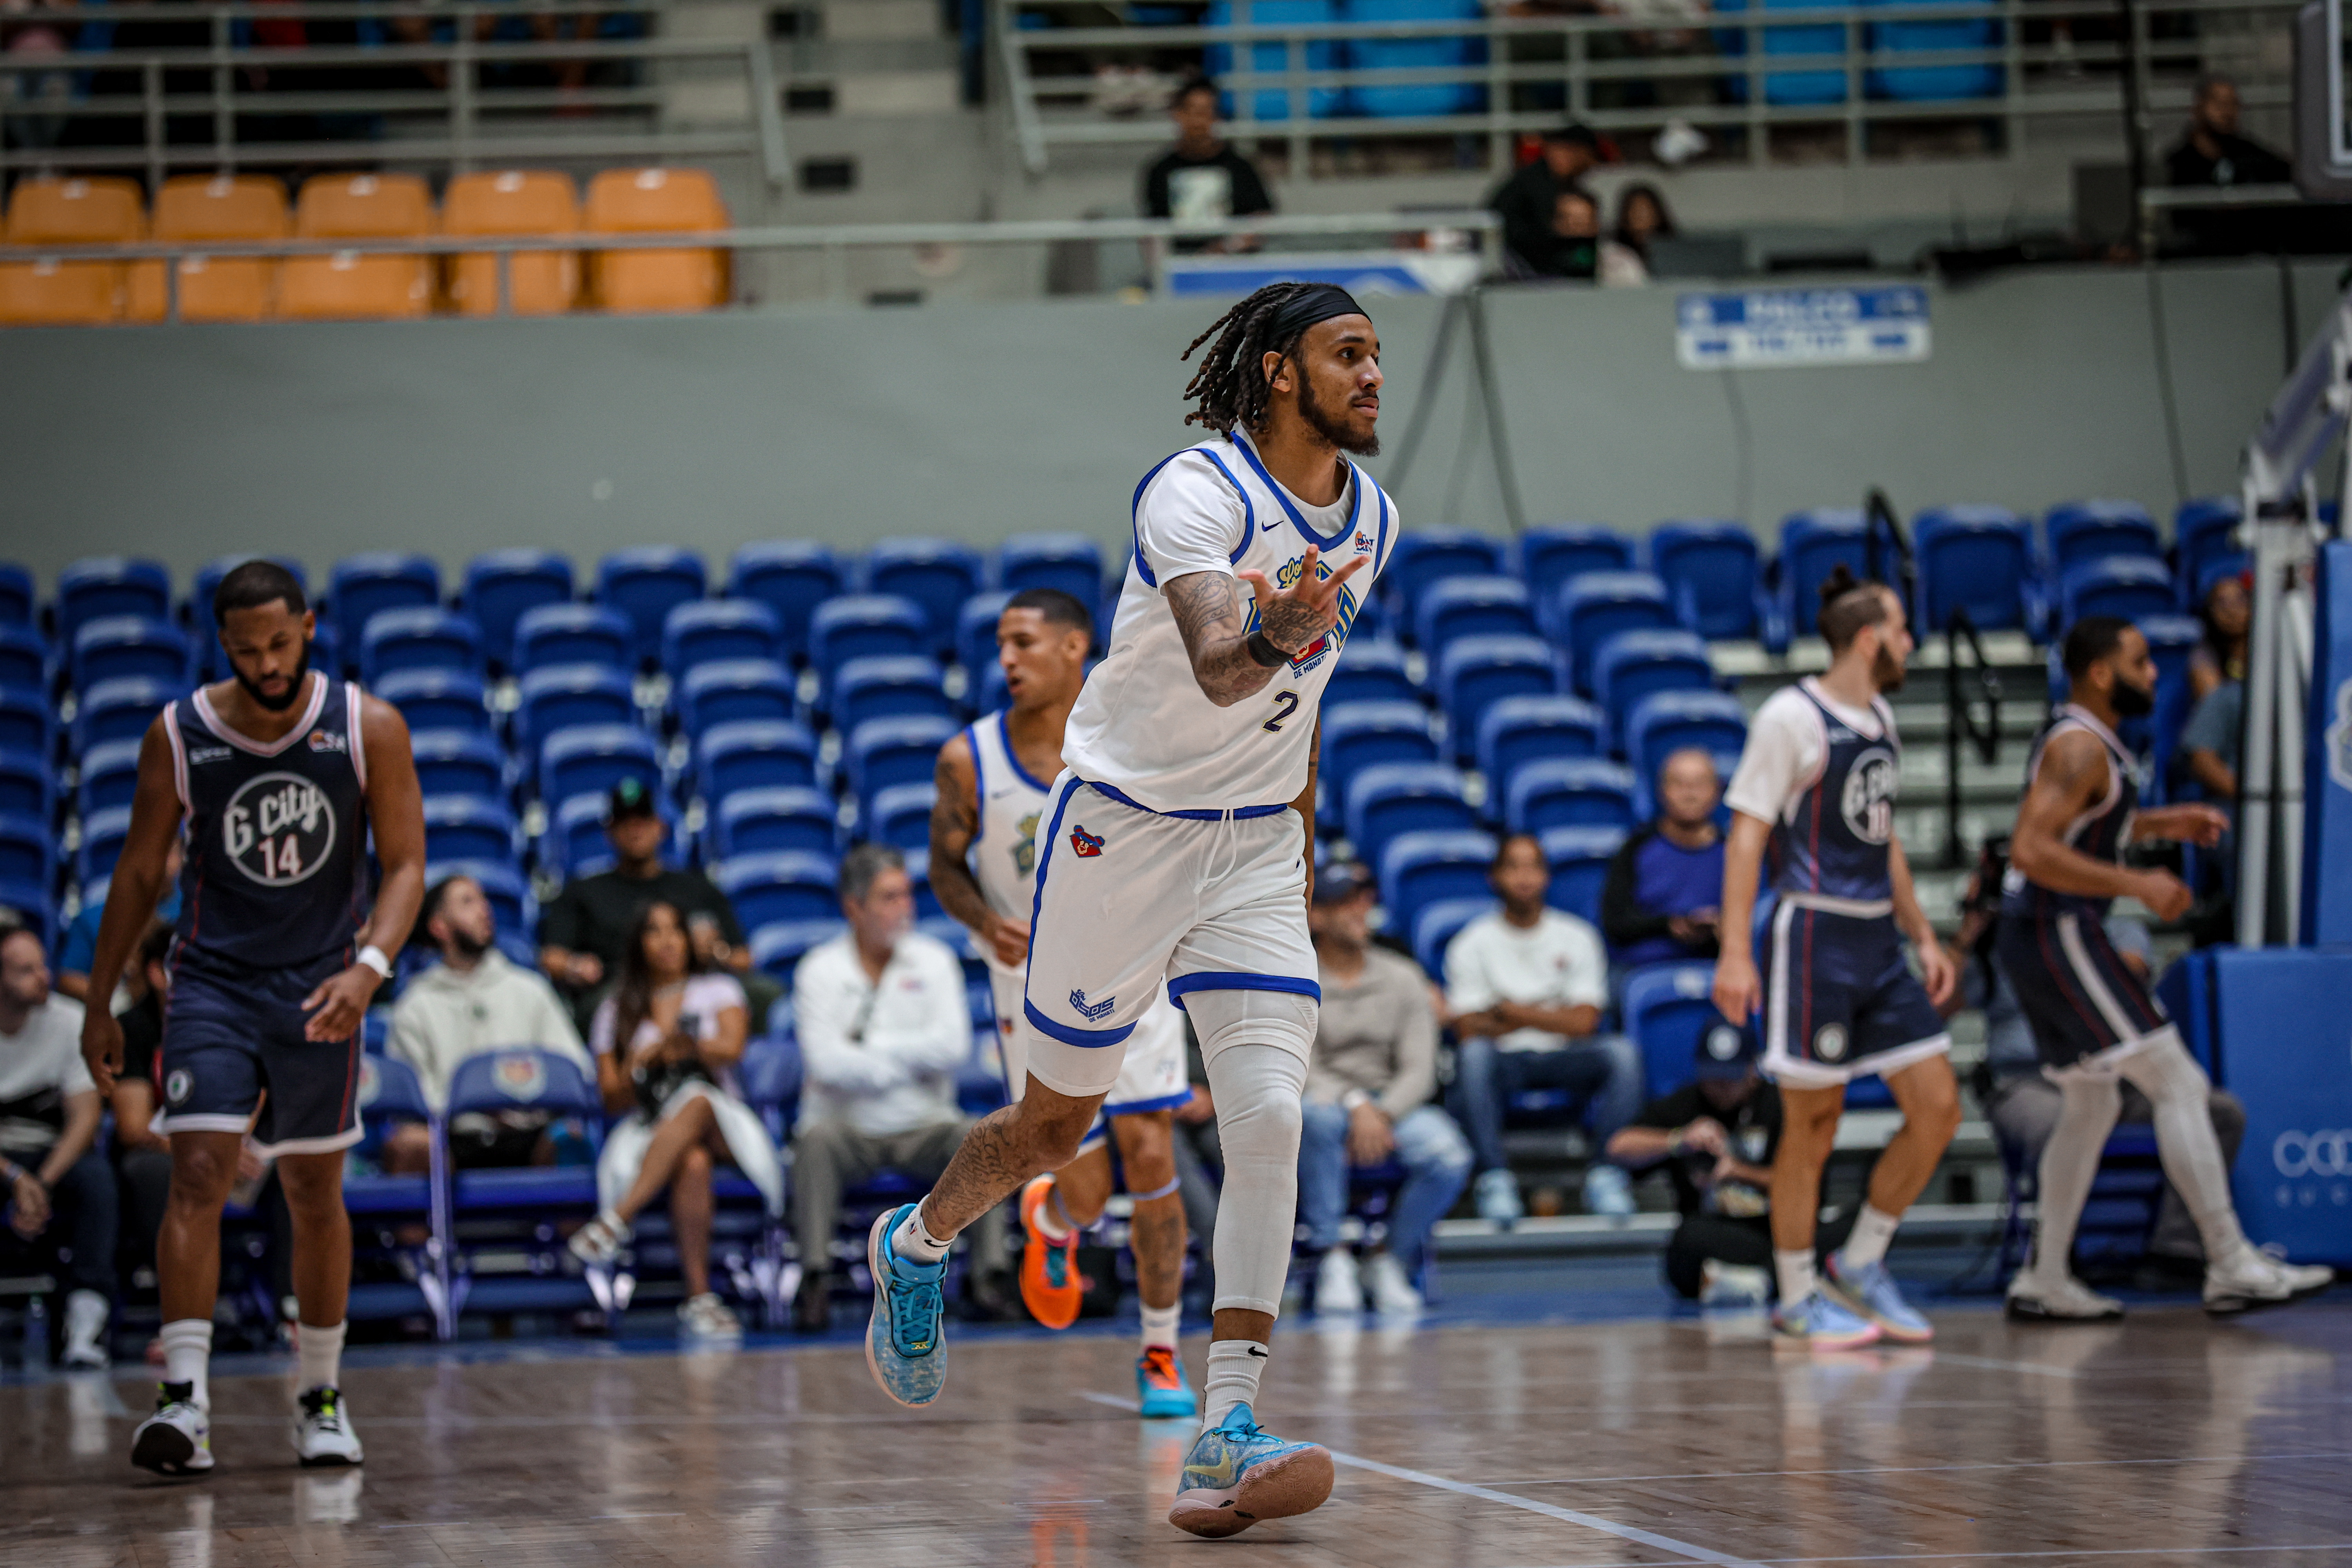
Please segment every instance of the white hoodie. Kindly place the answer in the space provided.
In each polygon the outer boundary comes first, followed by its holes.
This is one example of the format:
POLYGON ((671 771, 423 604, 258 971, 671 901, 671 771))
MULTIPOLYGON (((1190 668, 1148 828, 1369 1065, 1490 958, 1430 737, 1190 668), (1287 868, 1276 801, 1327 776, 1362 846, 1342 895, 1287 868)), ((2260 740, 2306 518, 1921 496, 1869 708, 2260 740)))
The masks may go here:
POLYGON ((596 1069, 564 1005, 543 976, 515 964, 495 947, 485 953, 471 972, 461 973, 438 962, 416 974, 394 1005, 387 1050, 417 1071, 426 1100, 437 1109, 445 1105, 454 1071, 467 1058, 510 1046, 536 1046, 573 1059, 593 1079, 596 1069))

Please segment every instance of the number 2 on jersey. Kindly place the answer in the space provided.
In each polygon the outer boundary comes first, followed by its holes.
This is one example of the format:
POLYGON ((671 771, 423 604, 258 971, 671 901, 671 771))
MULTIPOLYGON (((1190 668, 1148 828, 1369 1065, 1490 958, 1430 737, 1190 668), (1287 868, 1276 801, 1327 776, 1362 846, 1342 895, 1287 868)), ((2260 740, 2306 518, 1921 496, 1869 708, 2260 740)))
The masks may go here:
POLYGON ((1300 699, 1296 689, 1285 689, 1276 694, 1276 702, 1277 710, 1274 717, 1264 723, 1262 727, 1267 732, 1278 732, 1285 722, 1295 714, 1299 706, 1300 699))

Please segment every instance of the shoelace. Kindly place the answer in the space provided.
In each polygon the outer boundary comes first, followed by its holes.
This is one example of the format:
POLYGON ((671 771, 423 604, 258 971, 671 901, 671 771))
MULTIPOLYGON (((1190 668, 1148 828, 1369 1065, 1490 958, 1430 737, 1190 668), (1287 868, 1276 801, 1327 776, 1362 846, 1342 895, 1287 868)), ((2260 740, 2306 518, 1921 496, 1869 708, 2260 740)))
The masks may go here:
POLYGON ((938 1282, 929 1280, 909 1280, 902 1275, 898 1277, 890 1292, 893 1340, 901 1350, 909 1341, 933 1341, 943 1298, 938 1282))
POLYGON ((1177 1381, 1173 1354, 1164 1347, 1153 1346, 1144 1352, 1144 1370, 1147 1377, 1171 1385, 1177 1381))

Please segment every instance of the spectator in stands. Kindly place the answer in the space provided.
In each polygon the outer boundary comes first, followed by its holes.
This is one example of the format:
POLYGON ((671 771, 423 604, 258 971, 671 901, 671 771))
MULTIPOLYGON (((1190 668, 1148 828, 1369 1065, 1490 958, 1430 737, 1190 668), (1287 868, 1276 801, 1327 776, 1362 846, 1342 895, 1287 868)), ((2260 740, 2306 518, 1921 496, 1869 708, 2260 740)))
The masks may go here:
MULTIPOLYGON (((1218 89, 1213 82, 1197 76, 1178 88, 1168 107, 1178 134, 1176 145, 1145 169, 1141 205, 1147 216, 1202 223, 1272 213, 1276 207, 1253 162, 1217 135, 1218 89)), ((1258 243, 1253 235, 1176 240, 1175 248, 1181 253, 1255 250, 1258 243)))
POLYGON ((159 918, 142 939, 134 969, 125 981, 137 998, 120 1016, 123 1037, 123 1062, 111 1096, 114 1128, 111 1143, 121 1215, 121 1260, 134 1270, 153 1268, 155 1242, 168 1200, 171 1169, 169 1139, 152 1125, 159 1102, 153 1070, 170 986, 169 952, 174 928, 159 918))
POLYGON ((1715 825, 1715 804, 1723 798, 1723 784, 1716 775, 1714 757, 1691 745, 1658 763, 1658 820, 1635 830, 1609 861, 1609 879, 1601 886, 1601 929, 1621 970, 1686 958, 1714 958, 1717 906, 1723 896, 1723 834, 1715 825))
POLYGON ((1553 226, 1554 242, 1548 265, 1541 269, 1553 276, 1580 280, 1596 279, 1601 266, 1601 209, 1596 198, 1580 187, 1562 188, 1555 197, 1553 226))
POLYGON ((2191 651, 2189 670, 2193 698, 2201 701, 2225 682, 2243 680, 2245 675, 2251 603, 2245 581, 2237 574, 2217 579, 2199 609, 2204 637, 2191 651))
POLYGON ((2225 681, 2195 704, 2182 731, 2177 746, 2177 770, 2202 789, 2207 799, 2231 808, 2238 798, 2238 772, 2243 702, 2243 682, 2225 681))
POLYGON ((607 1110, 626 1113, 610 1129, 597 1166, 600 1214, 570 1237, 569 1247, 587 1264, 609 1265, 631 1237, 634 1216, 667 1189, 670 1224, 688 1296, 677 1313, 688 1338, 719 1341, 739 1338, 740 1322, 710 1287, 709 1267, 714 1215, 713 1173, 719 1163, 730 1161, 760 1189, 772 1213, 782 1213, 782 1163, 760 1120, 735 1092, 734 1071, 749 1036, 745 991, 733 976, 713 965, 691 939, 688 912, 658 898, 639 912, 625 943, 618 984, 598 1006, 590 1035, 607 1110))
MULTIPOLYGON (((2293 180, 2287 159, 2240 133, 2242 100, 2234 80, 2219 74, 2208 74, 2199 80, 2192 101, 2190 120, 2183 139, 2166 154, 2167 184, 2174 187, 2231 187, 2286 184, 2293 180)), ((2174 209, 2173 224, 2200 252, 2231 254, 2263 248, 2289 229, 2279 213, 2217 206, 2174 209)))
MULTIPOLYGON (((540 938, 542 967, 554 984, 572 1000, 576 1018, 590 1017, 627 948, 630 934, 646 908, 656 900, 667 903, 685 919, 698 961, 703 967, 751 977, 751 956, 742 928, 728 898, 699 871, 667 867, 662 858, 666 831, 652 790, 640 780, 629 777, 614 785, 608 800, 606 831, 618 860, 612 869, 568 881, 541 915, 540 938)), ((782 992, 768 983, 771 996, 753 998, 762 1003, 782 992)))
POLYGON ((0 1229, 0 1259, 12 1251, 50 1257, 68 1247, 71 1260, 53 1266, 68 1283, 62 1361, 66 1366, 94 1368, 108 1364, 107 1330, 115 1291, 118 1208, 114 1174, 95 1147, 103 1108, 80 1051, 82 1005, 52 993, 43 944, 37 933, 18 926, 0 935, 0 1180, 7 1194, 6 1226, 0 1229))
MULTIPOLYGON (((1504 1112, 1512 1096, 1532 1089, 1559 1089, 1585 1100, 1585 1119, 1598 1150, 1639 1110, 1643 1094, 1642 1058, 1630 1039, 1598 1032, 1608 996, 1606 959, 1600 935, 1585 921, 1546 905, 1550 872, 1540 844, 1532 835, 1517 834, 1501 841, 1489 878, 1503 907, 1467 923, 1448 946, 1444 961, 1447 1004, 1458 1042, 1453 1110, 1471 1141, 1477 1168, 1476 1198, 1480 1216, 1507 1226, 1523 1213, 1516 1179, 1507 1166, 1501 1137, 1504 1112)), ((1603 1159, 1593 1160, 1584 1180, 1587 1212, 1622 1218, 1634 1211, 1627 1174, 1603 1159)))
POLYGON ((1642 181, 1626 184, 1618 192, 1616 216, 1612 234, 1613 241, 1640 258, 1646 275, 1650 261, 1652 242, 1662 237, 1675 237, 1678 231, 1662 195, 1656 186, 1642 181))
MULTIPOLYGON (((440 959, 411 978, 393 1006, 387 1052, 415 1068, 428 1104, 445 1107, 457 1069, 467 1058, 509 1047, 533 1046, 573 1060, 592 1078, 597 1070, 563 1005, 545 977, 515 964, 496 944, 495 912, 477 880, 463 875, 444 878, 426 891, 420 911, 418 932, 436 949, 440 959)), ((457 1167, 508 1167, 553 1163, 550 1113, 541 1109, 462 1114, 447 1126, 449 1154, 457 1167)), ((388 1133, 382 1154, 386 1171, 418 1174, 429 1168, 429 1133, 421 1123, 402 1123, 388 1133)))
POLYGON ((1412 961, 1370 944, 1369 923, 1376 891, 1360 868, 1343 862, 1316 876, 1309 921, 1323 1002, 1304 1098, 1297 1208, 1308 1252, 1318 1255, 1315 1307, 1318 1314, 1353 1315, 1370 1300, 1379 1313, 1416 1313, 1423 1303, 1415 1285, 1433 1224, 1453 1205, 1470 1176, 1471 1151, 1453 1120, 1433 1102, 1437 1025, 1423 974, 1412 961), (1348 1205, 1349 1172, 1394 1162, 1405 1177, 1391 1205, 1385 1244, 1359 1258, 1339 1240, 1348 1205))
MULTIPOLYGON (((969 1125, 957 1102, 956 1073, 972 1056, 974 1031, 961 963, 950 948, 913 928, 914 895, 902 852, 887 844, 866 843, 854 847, 843 862, 838 893, 849 931, 809 951, 797 964, 792 992, 805 1080, 794 1143, 793 1206, 803 1276, 794 1310, 795 1326, 820 1331, 829 1321, 832 1247, 840 1222, 845 1191, 887 1170, 908 1173, 928 1183, 943 1172, 969 1125)), ((980 1277, 992 1282, 1003 1265, 1003 1231, 994 1214, 975 1229, 973 1252, 980 1277)))
MULTIPOLYGON (((94 954, 96 939, 106 901, 102 896, 87 901, 68 928, 59 950, 56 989, 77 1001, 87 1003, 88 972, 94 954)), ((183 866, 183 847, 175 837, 168 850, 165 867, 166 891, 155 912, 157 919, 167 923, 177 921, 181 899, 179 880, 183 866)), ((128 996, 117 995, 117 1012, 128 996)), ((132 990, 126 978, 125 992, 132 990)))
POLYGON ((1563 189, 1580 189, 1585 174, 1600 162, 1599 142, 1591 129, 1571 121, 1545 133, 1540 156, 1518 167, 1491 193, 1487 205, 1502 217, 1504 247, 1523 275, 1559 276, 1559 197, 1563 189))

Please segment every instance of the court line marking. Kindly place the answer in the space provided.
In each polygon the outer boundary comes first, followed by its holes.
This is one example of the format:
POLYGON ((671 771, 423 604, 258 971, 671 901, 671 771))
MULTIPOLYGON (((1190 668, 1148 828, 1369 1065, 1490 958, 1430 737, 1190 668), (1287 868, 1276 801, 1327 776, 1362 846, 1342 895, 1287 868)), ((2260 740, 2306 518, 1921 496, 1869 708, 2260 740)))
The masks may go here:
MULTIPOLYGON (((1853 1563, 1996 1560, 2033 1560, 2120 1556, 2176 1557, 2207 1554, 2274 1553, 2284 1552, 2352 1552, 2352 1542, 2329 1543, 2159 1547, 2152 1546, 2116 1549, 2055 1549, 2034 1552, 1959 1552, 1944 1553, 1844 1557, 1768 1558, 1756 1560, 1757 1568, 1803 1568, 1807 1565, 1853 1563)), ((1547 1565, 1543 1568, 1659 1568, 1656 1563, 1630 1560, 1612 1563, 1547 1565)))
POLYGON ((2352 1451, 2168 1457, 2061 1461, 2029 1461, 1930 1466, 1892 1466, 1769 1471, 1723 1471, 1580 1477, 1512 1478, 1495 1483, 1507 1486, 1612 1484, 1663 1481, 1822 1478, 1866 1475, 1994 1471, 2051 1468, 2096 1468, 2131 1466, 2336 1460, 2352 1458, 2352 1451))

